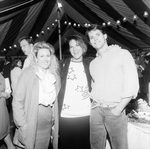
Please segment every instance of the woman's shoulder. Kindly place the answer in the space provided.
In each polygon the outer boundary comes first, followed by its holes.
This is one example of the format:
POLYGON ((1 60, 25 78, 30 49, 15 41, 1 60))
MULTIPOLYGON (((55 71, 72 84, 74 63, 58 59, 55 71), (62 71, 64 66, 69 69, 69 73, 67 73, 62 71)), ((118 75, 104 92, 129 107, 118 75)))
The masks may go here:
POLYGON ((0 72, 0 79, 3 78, 2 74, 0 72))
POLYGON ((22 76, 26 76, 30 77, 31 75, 35 74, 36 68, 35 66, 30 65, 30 66, 25 68, 22 72, 21 74, 22 76))
POLYGON ((2 74, 0 72, 0 80, 4 80, 4 78, 2 74))

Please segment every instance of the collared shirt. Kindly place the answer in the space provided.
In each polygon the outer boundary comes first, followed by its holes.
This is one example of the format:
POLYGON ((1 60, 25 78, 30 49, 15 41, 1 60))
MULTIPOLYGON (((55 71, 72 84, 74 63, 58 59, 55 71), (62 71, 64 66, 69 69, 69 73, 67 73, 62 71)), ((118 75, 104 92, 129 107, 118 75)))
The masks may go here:
POLYGON ((18 67, 14 67, 13 71, 12 69, 11 72, 11 86, 14 93, 15 88, 17 84, 18 79, 22 71, 22 69, 18 67))
POLYGON ((124 98, 129 97, 136 98, 138 92, 139 86, 138 76, 136 66, 133 58, 129 51, 122 49, 119 46, 115 45, 111 45, 113 46, 109 46, 107 50, 101 55, 100 55, 93 60, 90 65, 90 72, 93 80, 92 85, 91 98, 95 101, 100 104, 113 105, 119 103, 123 97, 124 98))
POLYGON ((32 64, 34 57, 33 53, 30 53, 25 60, 24 63, 22 70, 23 70, 28 67, 29 67, 30 64, 32 64))
POLYGON ((46 106, 51 105, 52 107, 54 100, 55 102, 56 96, 56 90, 55 86, 56 80, 55 76, 51 73, 49 72, 51 71, 47 70, 46 73, 43 73, 39 68, 38 71, 36 73, 37 77, 38 75, 39 81, 39 106, 40 104, 46 106))

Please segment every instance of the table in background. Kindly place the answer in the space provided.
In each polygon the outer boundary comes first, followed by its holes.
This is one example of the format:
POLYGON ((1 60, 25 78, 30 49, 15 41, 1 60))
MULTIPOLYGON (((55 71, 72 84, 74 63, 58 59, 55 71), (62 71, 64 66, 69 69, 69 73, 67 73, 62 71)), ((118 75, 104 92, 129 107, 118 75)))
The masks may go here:
MULTIPOLYGON (((128 141, 129 149, 150 149, 150 125, 146 124, 148 125, 144 124, 132 123, 128 122, 128 141)), ((106 145, 106 149, 111 149, 109 142, 107 140, 106 145)))

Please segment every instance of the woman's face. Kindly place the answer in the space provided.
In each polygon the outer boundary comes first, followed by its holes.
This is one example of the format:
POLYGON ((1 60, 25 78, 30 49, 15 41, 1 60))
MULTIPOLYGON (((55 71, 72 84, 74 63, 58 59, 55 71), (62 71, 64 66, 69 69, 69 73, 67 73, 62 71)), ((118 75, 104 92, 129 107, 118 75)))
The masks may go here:
POLYGON ((22 61, 20 59, 17 64, 19 67, 22 67, 22 61))
POLYGON ((51 55, 50 50, 45 48, 41 48, 41 50, 40 48, 37 54, 37 58, 36 56, 38 66, 44 71, 49 68, 51 60, 51 55))
POLYGON ((74 59, 75 60, 80 60, 78 61, 82 60, 83 50, 82 48, 76 40, 73 39, 69 41, 70 52, 74 59))

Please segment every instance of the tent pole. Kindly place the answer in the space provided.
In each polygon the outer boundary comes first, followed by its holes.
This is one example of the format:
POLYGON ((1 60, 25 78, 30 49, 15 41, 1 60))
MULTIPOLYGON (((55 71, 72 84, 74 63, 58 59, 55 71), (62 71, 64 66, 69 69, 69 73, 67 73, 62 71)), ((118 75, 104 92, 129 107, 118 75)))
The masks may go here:
POLYGON ((62 54, 61 41, 61 30, 60 17, 60 9, 59 8, 57 9, 58 15, 58 28, 59 42, 59 57, 61 61, 62 59, 62 54))

